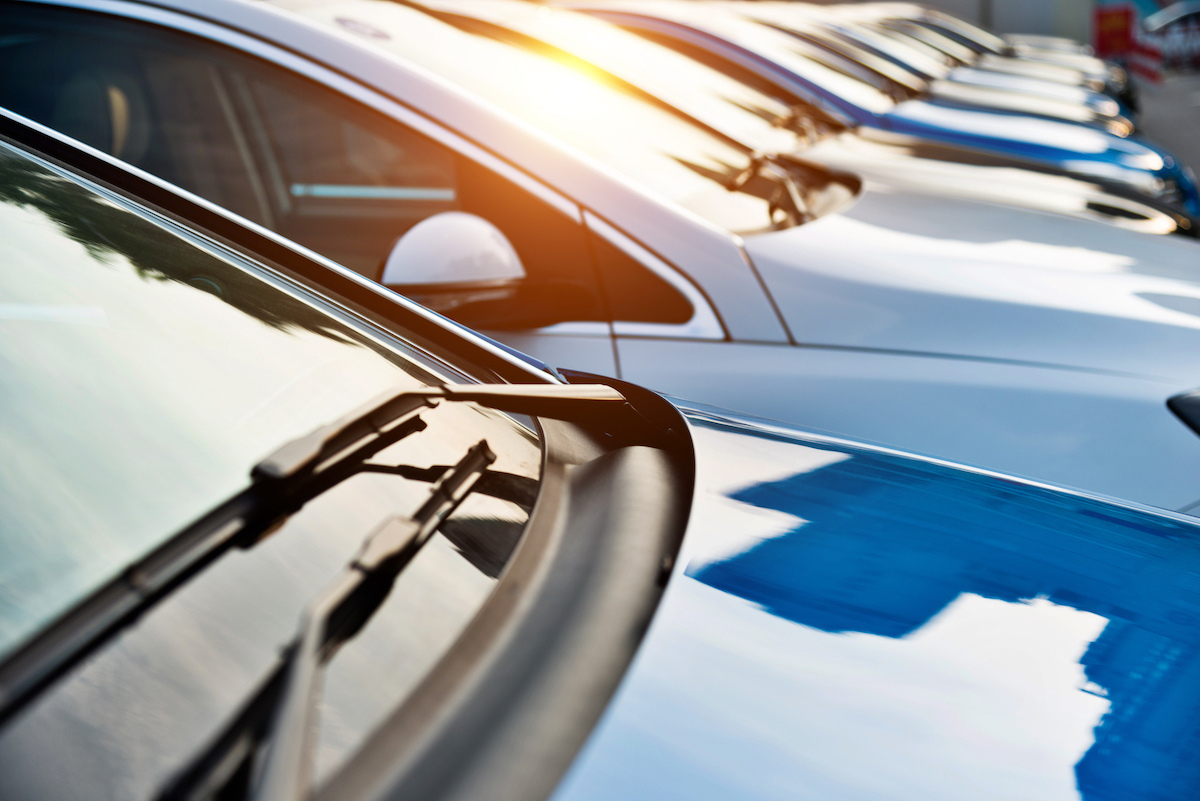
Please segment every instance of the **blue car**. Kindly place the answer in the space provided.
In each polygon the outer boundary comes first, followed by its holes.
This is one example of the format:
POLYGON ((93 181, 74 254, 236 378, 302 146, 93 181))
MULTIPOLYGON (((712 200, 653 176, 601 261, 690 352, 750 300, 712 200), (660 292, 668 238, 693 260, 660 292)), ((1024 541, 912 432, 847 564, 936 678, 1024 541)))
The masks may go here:
POLYGON ((687 52, 733 74, 749 74, 837 117, 863 136, 873 136, 885 141, 916 144, 937 143, 975 152, 1017 158, 1037 169, 1123 185, 1194 214, 1200 213, 1200 196, 1193 173, 1163 150, 1140 139, 1123 137, 1088 125, 992 110, 951 106, 908 97, 904 92, 887 92, 863 75, 865 68, 822 48, 736 14, 722 6, 667 0, 631 3, 599 1, 568 4, 687 52))
MULTIPOLYGON (((0 797, 7 799, 456 800, 861 799, 1193 799, 1200 776, 1192 744, 1200 730, 1200 521, 664 398, 627 383, 550 370, 507 352, 333 263, 121 162, 7 113, 0 113, 0 337, 4 520, 0 535, 0 797)), ((1200 430, 1200 393, 1172 400, 1181 423, 1200 430)))

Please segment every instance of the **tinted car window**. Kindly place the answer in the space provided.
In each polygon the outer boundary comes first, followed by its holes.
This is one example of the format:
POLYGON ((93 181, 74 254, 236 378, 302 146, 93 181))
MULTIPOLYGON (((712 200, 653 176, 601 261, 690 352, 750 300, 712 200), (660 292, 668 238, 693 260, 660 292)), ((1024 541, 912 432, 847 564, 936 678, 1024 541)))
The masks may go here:
MULTIPOLYGON (((445 380, 422 363, 268 272, 35 159, 0 144, 0 438, 7 456, 0 470, 0 589, 0 661, 72 606, 204 513, 249 484, 251 467, 285 442, 339 418, 379 395, 445 380)), ((410 516, 428 496, 430 480, 364 472, 310 502, 262 543, 222 558, 67 675, 0 731, 0 797, 149 798, 212 736, 277 662, 280 647, 291 640, 303 605, 349 562, 367 534, 395 515, 410 516)), ((440 657, 485 600, 525 524, 529 509, 514 502, 472 495, 398 581, 384 609, 328 670, 317 776, 337 767, 440 657)), ((457 462, 470 446, 484 440, 498 457, 492 468, 536 483, 541 452, 534 434, 503 415, 463 404, 444 404, 421 414, 426 427, 375 455, 375 463, 427 469, 457 462)))
MULTIPOLYGON (((69 10, 0 5, 5 37, 0 38, 0 103, 201 195, 378 281, 392 245, 413 225, 441 211, 468 211, 495 223, 515 246, 533 291, 510 298, 498 319, 451 306, 439 309, 437 297, 413 297, 474 327, 508 327, 495 319, 537 322, 523 313, 523 299, 558 298, 550 307, 565 320, 611 320, 584 228, 535 196, 423 135, 296 75, 194 38, 110 17, 69 10)), ((642 282, 655 288, 663 306, 676 306, 687 301, 648 272, 642 282)), ((634 320, 662 321, 661 313, 634 320)))

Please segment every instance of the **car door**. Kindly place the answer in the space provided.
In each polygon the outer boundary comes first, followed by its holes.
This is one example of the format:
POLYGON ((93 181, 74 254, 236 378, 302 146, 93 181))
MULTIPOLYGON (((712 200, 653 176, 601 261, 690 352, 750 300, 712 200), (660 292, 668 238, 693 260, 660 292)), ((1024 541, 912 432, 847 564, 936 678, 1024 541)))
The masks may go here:
MULTIPOLYGON (((456 211, 478 215, 496 226, 514 246, 530 284, 551 288, 539 297, 562 301, 553 325, 491 329, 477 318, 464 321, 551 364, 613 375, 620 373, 613 340, 614 328, 633 336, 723 339, 723 328, 701 293, 673 269, 617 229, 545 186, 422 117, 420 130, 296 72, 208 40, 137 21, 75 9, 17 3, 0 6, 6 36, 0 44, 0 103, 157 175, 283 235, 376 281, 393 246, 412 226, 441 212, 456 211)), ((457 312, 430 306, 452 318, 457 312)))

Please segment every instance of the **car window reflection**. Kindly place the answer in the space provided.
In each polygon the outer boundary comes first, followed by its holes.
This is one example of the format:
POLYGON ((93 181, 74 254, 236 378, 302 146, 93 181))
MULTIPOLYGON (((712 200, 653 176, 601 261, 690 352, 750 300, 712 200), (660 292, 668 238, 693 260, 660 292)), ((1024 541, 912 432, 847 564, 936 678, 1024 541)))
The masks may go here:
POLYGON ((0 545, 0 656, 150 549, 247 484, 251 466, 282 443, 341 416, 385 390, 426 384, 429 373, 368 340, 253 270, 140 213, 120 199, 104 195, 13 150, 0 148, 0 393, 0 442, 6 457, 0 472, 0 504, 5 510, 0 545))
POLYGON ((0 153, 0 202, 36 211, 46 216, 67 238, 81 245, 99 263, 109 263, 115 257, 124 257, 143 279, 150 281, 170 281, 212 294, 242 312, 276 329, 297 327, 347 342, 346 329, 309 305, 281 293, 257 277, 221 261, 198 248, 182 246, 179 236, 136 216, 127 209, 101 197, 73 181, 47 171, 33 162, 0 153))

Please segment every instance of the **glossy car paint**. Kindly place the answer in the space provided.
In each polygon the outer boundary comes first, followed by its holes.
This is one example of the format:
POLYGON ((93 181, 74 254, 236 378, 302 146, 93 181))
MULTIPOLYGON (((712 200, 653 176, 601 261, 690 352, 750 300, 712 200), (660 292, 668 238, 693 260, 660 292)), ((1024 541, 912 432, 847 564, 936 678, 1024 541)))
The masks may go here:
POLYGON ((1184 744, 1197 735, 1195 683, 1200 602, 1200 531, 1192 522, 986 474, 692 409, 688 414, 699 460, 695 503, 681 557, 654 622, 617 696, 553 797, 554 801, 606 799, 936 799, 1188 799, 1200 775, 1184 744))
POLYGON ((612 374, 673 394, 975 464, 1172 508, 1187 507, 1200 496, 1200 441, 1165 409, 1165 399, 1200 384, 1193 342, 1200 344, 1200 316, 1185 311, 1200 293, 1190 280, 1196 244, 1181 238, 1133 234, 1124 242, 1066 233, 1062 216, 1030 214, 1005 228, 967 230, 954 239, 930 231, 937 218, 917 219, 864 202, 848 210, 858 218, 833 215, 796 229, 744 240, 755 262, 746 261, 740 239, 672 206, 388 51, 377 38, 353 34, 335 18, 356 19, 401 38, 406 28, 389 22, 410 11, 390 3, 305 4, 304 16, 261 3, 173 0, 179 6, 224 22, 221 26, 154 6, 93 0, 74 4, 119 11, 217 39, 307 75, 522 180, 568 214, 610 226, 693 280, 710 299, 724 329, 725 338, 643 328, 588 338, 563 327, 496 336, 554 365, 612 374), (873 239, 896 247, 905 271, 931 259, 939 274, 919 288, 899 293, 885 263, 855 267, 855 250, 873 239), (1154 354, 1154 370, 1128 369, 1134 357, 1119 354, 1116 368, 1096 367, 1104 352, 1082 365, 1072 363, 1088 343, 1077 339, 1068 321, 1083 321, 1091 332, 1112 330, 1105 343, 1125 338, 1121 354, 1154 354), (782 316, 802 322, 808 312, 834 324, 828 333, 802 324, 806 339, 789 333, 782 316), (801 308, 776 309, 774 293, 803 294, 803 284, 812 285, 801 308), (944 337, 929 350, 909 350, 908 346, 928 347, 937 319, 945 322, 944 337), (823 233, 831 227, 850 231, 856 237, 838 242, 823 233), (1016 358, 995 355, 1019 332, 1016 358), (1016 254, 1022 280, 1000 276, 1016 254), (907 304, 891 315, 883 304, 898 296, 907 304), (988 243, 1005 243, 1002 260, 991 257, 988 243), (976 328, 972 314, 983 308, 988 325, 976 328), (775 285, 767 293, 760 277, 768 270, 775 285), (319 54, 321 65, 294 55, 299 52, 319 54), (1144 297, 1144 293, 1177 305, 1171 309, 1144 297), (1076 269, 1075 256, 1096 254, 1076 269), (1063 298, 1063 287, 1087 295, 1063 298), (852 324, 861 309, 865 325, 852 324))
POLYGON ((1144 200, 1073 177, 1032 171, 1007 158, 984 159, 961 149, 926 143, 914 138, 860 131, 833 136, 801 151, 804 160, 851 172, 865 179, 867 187, 905 189, 947 197, 959 197, 1071 216, 1147 233, 1191 233, 1195 223, 1176 212, 1148 205, 1144 200))
MULTIPOLYGON (((1194 222, 1162 209, 1151 208, 1126 194, 1099 191, 1097 185, 1074 178, 1026 169, 1026 163, 1002 156, 983 157, 966 149, 863 127, 836 135, 797 138, 766 124, 746 107, 785 117, 787 111, 777 100, 664 47, 607 24, 590 15, 533 7, 521 0, 423 0, 422 7, 482 21, 560 49, 646 91, 682 112, 760 152, 791 151, 803 160, 827 165, 868 179, 865 193, 901 188, 1067 214, 1146 232, 1190 231, 1194 222)), ((975 207, 978 214, 990 214, 985 207, 975 207)))
POLYGON ((1193 214, 1200 213, 1200 194, 1193 179, 1171 155, 1141 140, 1123 137, 1085 125, 1050 119, 1038 119, 1000 111, 953 107, 915 99, 873 108, 833 91, 824 77, 827 72, 793 49, 784 35, 731 13, 726 6, 713 6, 663 0, 631 3, 611 0, 601 3, 571 4, 628 28, 666 36, 717 52, 796 93, 838 113, 857 125, 990 153, 1005 154, 1069 174, 1120 182, 1152 197, 1162 193, 1165 180, 1177 184, 1183 207, 1193 214))

